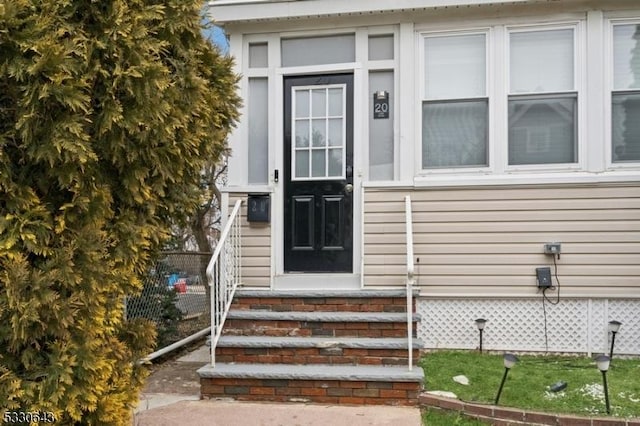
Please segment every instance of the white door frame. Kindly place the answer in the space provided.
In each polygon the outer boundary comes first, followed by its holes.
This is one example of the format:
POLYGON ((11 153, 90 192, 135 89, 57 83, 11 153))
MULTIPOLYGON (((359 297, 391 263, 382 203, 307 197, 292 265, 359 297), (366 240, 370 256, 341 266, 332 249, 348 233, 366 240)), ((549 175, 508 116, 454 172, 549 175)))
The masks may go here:
POLYGON ((363 171, 366 164, 363 157, 363 125, 366 114, 362 106, 369 104, 364 93, 366 83, 362 67, 357 63, 283 68, 276 69, 273 81, 271 103, 275 133, 272 146, 275 169, 279 171, 279 182, 274 182, 273 205, 274 212, 271 229, 272 289, 283 290, 316 290, 321 289, 352 290, 361 288, 362 243, 362 223, 363 219, 362 202, 362 183, 363 171), (353 201, 353 273, 349 274, 342 273, 302 274, 284 273, 284 230, 283 199, 284 185, 283 179, 284 161, 283 143, 284 133, 284 77, 317 74, 346 73, 353 73, 353 94, 354 98, 353 125, 353 180, 354 184, 353 201))

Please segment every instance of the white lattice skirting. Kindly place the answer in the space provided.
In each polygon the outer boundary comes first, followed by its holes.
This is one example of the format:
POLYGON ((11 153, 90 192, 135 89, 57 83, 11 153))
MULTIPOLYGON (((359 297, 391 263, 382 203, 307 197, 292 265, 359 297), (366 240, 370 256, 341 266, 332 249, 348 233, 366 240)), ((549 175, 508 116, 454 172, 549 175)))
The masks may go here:
POLYGON ((612 320, 620 321, 622 325, 616 336, 614 354, 640 355, 640 300, 598 299, 564 299, 556 306, 546 303, 547 331, 545 340, 543 303, 541 299, 441 299, 419 298, 416 309, 422 318, 417 333, 427 349, 474 349, 478 347, 479 334, 474 322, 476 318, 485 318, 487 322, 483 334, 483 349, 536 352, 595 353, 609 353, 610 335, 607 330, 607 323, 612 320))

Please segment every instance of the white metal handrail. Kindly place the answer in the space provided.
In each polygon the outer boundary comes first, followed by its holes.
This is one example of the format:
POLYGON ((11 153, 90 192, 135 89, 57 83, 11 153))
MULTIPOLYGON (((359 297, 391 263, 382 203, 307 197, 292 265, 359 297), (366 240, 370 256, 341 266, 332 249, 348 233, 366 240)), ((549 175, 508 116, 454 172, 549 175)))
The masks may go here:
POLYGON ((241 281, 241 229, 239 212, 243 201, 237 200, 221 234, 220 238, 209 263, 206 272, 211 298, 211 365, 215 368, 215 355, 217 344, 221 335, 223 326, 229 310, 237 287, 241 281))
POLYGON ((413 286, 415 282, 414 273, 414 269, 413 234, 412 217, 411 202, 411 198, 407 195, 405 198, 405 212, 406 234, 407 269, 406 284, 407 309, 406 307, 407 317, 408 353, 408 366, 410 372, 413 368, 413 302, 413 286))

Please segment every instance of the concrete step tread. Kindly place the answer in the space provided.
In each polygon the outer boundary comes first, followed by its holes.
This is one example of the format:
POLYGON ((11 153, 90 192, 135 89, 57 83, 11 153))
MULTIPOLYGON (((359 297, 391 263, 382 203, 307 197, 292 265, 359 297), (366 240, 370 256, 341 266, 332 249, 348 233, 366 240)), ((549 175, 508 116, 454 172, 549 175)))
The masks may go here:
MULTIPOLYGON (((235 297, 260 298, 260 297, 275 298, 385 298, 392 297, 397 298, 402 297, 406 297, 406 290, 402 289, 392 289, 386 290, 382 289, 376 290, 272 290, 262 290, 238 289, 235 293, 235 297)), ((413 289, 412 294, 416 298, 419 294, 419 289, 413 289)))
POLYGON ((421 367, 414 367, 410 372, 407 366, 374 366, 362 365, 352 366, 316 364, 312 365, 266 364, 216 363, 215 368, 208 364, 197 371, 201 378, 265 379, 276 380, 331 380, 354 381, 403 382, 424 382, 424 373, 421 367))
MULTIPOLYGON (((357 338, 353 337, 341 338, 336 337, 332 338, 320 337, 282 337, 260 336, 222 336, 218 342, 218 347, 273 348, 341 348, 374 349, 386 349, 390 350, 399 349, 407 349, 407 338, 357 338)), ((420 349, 424 346, 420 339, 413 339, 413 349, 420 349)))
MULTIPOLYGON (((334 312, 316 311, 312 312, 294 311, 285 311, 285 312, 261 310, 230 310, 226 318, 228 319, 264 320, 285 321, 329 322, 406 322, 407 318, 406 313, 370 312, 334 312)), ((420 321, 420 315, 413 313, 413 321, 420 321)))

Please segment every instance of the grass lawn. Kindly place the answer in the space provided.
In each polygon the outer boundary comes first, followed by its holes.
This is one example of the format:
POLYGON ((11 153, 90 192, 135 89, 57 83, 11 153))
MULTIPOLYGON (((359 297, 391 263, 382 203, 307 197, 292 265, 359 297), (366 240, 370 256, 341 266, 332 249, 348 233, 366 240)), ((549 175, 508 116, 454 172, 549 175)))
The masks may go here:
MULTIPOLYGON (((584 357, 534 356, 519 356, 519 361, 510 371, 499 401, 499 405, 556 413, 569 413, 587 416, 595 416, 606 415, 601 373, 597 370, 594 360, 584 357), (568 383, 566 390, 555 393, 550 391, 548 387, 560 380, 568 383)), ((420 362, 425 371, 427 391, 440 390, 453 392, 463 401, 493 404, 504 372, 502 355, 482 354, 469 351, 437 351, 425 355, 420 362), (468 386, 453 382, 452 377, 464 374, 471 381, 468 386)), ((640 359, 623 360, 614 358, 607 376, 612 417, 640 418, 640 359)), ((449 424, 471 425, 477 423, 457 423, 449 418, 449 424)), ((440 424, 433 420, 427 424, 440 424)), ((431 413, 435 416, 442 416, 437 413, 431 413)))

